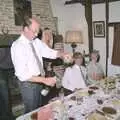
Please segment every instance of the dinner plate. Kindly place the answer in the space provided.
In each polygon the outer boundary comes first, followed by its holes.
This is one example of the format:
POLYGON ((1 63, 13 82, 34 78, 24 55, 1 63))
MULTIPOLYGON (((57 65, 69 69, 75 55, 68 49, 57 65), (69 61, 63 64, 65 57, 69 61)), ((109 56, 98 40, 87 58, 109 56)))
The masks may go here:
POLYGON ((87 120, 108 120, 106 117, 98 113, 95 112, 91 114, 87 117, 87 120))
POLYGON ((116 100, 112 100, 112 103, 115 105, 120 105, 120 100, 114 99, 116 100))
POLYGON ((109 114, 114 114, 112 115, 116 114, 117 114, 117 113, 116 109, 115 109, 111 107, 103 107, 102 110, 103 112, 109 114))
POLYGON ((75 95, 80 96, 88 96, 89 95, 88 90, 90 89, 82 89, 84 90, 80 90, 75 93, 75 95))

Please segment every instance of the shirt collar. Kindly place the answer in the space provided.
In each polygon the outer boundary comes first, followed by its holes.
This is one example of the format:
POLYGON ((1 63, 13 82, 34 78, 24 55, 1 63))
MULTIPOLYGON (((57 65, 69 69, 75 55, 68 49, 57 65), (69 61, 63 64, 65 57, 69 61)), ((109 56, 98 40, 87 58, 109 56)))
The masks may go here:
POLYGON ((25 36, 24 34, 21 34, 21 38, 20 36, 21 42, 22 42, 26 44, 32 43, 34 40, 30 40, 26 37, 25 36))

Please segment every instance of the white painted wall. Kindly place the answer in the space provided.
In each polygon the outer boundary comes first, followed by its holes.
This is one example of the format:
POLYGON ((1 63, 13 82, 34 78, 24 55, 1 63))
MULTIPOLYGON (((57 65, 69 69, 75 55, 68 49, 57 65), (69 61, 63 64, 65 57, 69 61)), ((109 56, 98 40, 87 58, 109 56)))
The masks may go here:
MULTIPOLYGON (((101 57, 100 62, 102 65, 105 71, 106 61, 106 39, 104 38, 96 38, 95 36, 95 39, 93 34, 93 48, 99 50, 100 54, 101 57)), ((93 5, 92 8, 92 17, 93 21, 105 21, 105 4, 95 4, 97 5, 93 5)))
MULTIPOLYGON (((84 44, 78 45, 76 49, 77 51, 81 51, 82 52, 84 48, 87 53, 88 51, 88 34, 87 29, 88 31, 86 20, 84 14, 84 6, 83 6, 80 4, 68 5, 64 5, 65 1, 66 0, 51 0, 51 4, 53 12, 53 15, 56 17, 58 17, 58 29, 59 33, 63 35, 64 38, 65 36, 65 32, 68 30, 78 30, 82 31, 84 44)), ((72 52, 71 46, 65 44, 65 51, 72 52)))
MULTIPOLYGON (((100 61, 105 71, 106 52, 106 38, 93 38, 93 44, 94 48, 99 50, 100 51, 100 55, 102 56, 100 61)), ((114 32, 113 28, 109 28, 109 59, 108 63, 109 61, 108 68, 108 75, 111 75, 116 72, 117 73, 119 72, 120 74, 120 70, 118 66, 115 66, 111 65, 111 59, 113 44, 113 36, 114 38, 113 30, 114 32)), ((119 15, 120 7, 120 1, 116 2, 113 2, 109 3, 109 22, 120 22, 120 13, 119 15)), ((93 5, 93 10, 92 8, 93 16, 93 21, 104 21, 106 20, 105 15, 105 4, 97 4, 93 5)))
POLYGON ((116 2, 114 2, 110 3, 109 14, 109 21, 112 22, 120 22, 120 11, 119 13, 120 9, 120 1, 116 2))
MULTIPOLYGON (((53 14, 56 17, 58 17, 58 29, 60 34, 65 35, 65 31, 70 30, 74 30, 74 29, 78 30, 82 30, 83 34, 83 36, 84 44, 77 47, 77 50, 81 50, 81 52, 84 48, 87 52, 88 50, 88 37, 86 20, 85 19, 84 6, 83 6, 80 4, 64 5, 65 0, 51 0, 51 3, 53 14)), ((104 38, 93 38, 93 45, 94 49, 96 49, 100 51, 101 58, 100 62, 105 70, 106 52, 106 39, 104 38)), ((93 21, 105 21, 105 4, 97 4, 93 5, 93 11, 92 9, 93 15, 93 21)), ((120 13, 119 15, 120 7, 120 1, 116 2, 114 2, 110 3, 110 8, 109 13, 110 11, 109 20, 111 22, 120 22, 120 13)), ((108 36, 112 39, 109 39, 109 43, 110 51, 111 52, 112 51, 112 46, 113 40, 112 38, 114 37, 108 36)), ((71 53, 71 49, 70 45, 65 45, 65 50, 70 51, 71 53)), ((113 29, 112 31, 111 29, 109 34, 112 35, 113 33, 113 29)), ((110 55, 112 54, 110 53, 110 55)))

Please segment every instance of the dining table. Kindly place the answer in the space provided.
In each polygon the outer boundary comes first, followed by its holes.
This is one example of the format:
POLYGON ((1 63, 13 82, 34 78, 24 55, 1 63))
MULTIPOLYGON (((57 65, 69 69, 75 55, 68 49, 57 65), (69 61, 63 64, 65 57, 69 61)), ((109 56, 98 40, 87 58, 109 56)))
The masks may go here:
POLYGON ((18 120, 46 120, 39 117, 37 117, 44 113, 41 111, 49 106, 50 106, 52 117, 50 118, 49 116, 47 120, 120 120, 120 76, 113 76, 111 77, 107 77, 102 80, 99 81, 99 82, 89 86, 83 89, 78 89, 73 93, 67 96, 61 96, 54 98, 46 105, 30 112, 30 113, 25 114, 20 116, 15 119, 18 120), (36 115, 37 116, 33 118, 34 115, 36 115))

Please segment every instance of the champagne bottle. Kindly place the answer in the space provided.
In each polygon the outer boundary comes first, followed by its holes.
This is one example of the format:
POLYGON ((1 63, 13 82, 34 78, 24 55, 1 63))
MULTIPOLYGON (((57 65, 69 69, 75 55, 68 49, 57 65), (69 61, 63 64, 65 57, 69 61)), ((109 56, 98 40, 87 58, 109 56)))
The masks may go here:
POLYGON ((43 96, 47 96, 50 90, 50 87, 49 86, 45 86, 44 84, 42 91, 41 89, 41 93, 43 96))
MULTIPOLYGON (((47 96, 50 91, 51 87, 44 84, 43 87, 42 91, 41 89, 41 93, 43 96, 47 96)), ((48 69, 48 71, 46 71, 46 76, 44 77, 54 77, 55 75, 53 71, 54 70, 48 69)))

